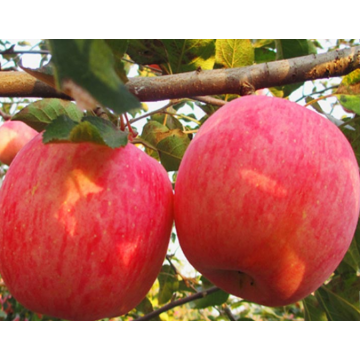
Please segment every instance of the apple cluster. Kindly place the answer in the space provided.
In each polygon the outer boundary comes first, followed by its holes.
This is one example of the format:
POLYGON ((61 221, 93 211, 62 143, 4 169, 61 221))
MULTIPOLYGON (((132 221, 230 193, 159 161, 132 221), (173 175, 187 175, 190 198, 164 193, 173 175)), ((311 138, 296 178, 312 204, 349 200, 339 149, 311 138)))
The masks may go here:
POLYGON ((131 143, 116 149, 93 143, 43 143, 41 134, 32 132, 21 145, 2 146, 0 150, 1 162, 11 164, 0 192, 0 272, 11 294, 26 307, 35 312, 71 320, 94 320, 124 314, 141 302, 156 279, 165 257, 174 220, 181 247, 190 263, 201 273, 216 285, 230 293, 250 301, 269 306, 287 305, 302 299, 318 288, 334 271, 344 256, 353 238, 359 214, 360 184, 358 165, 351 146, 338 128, 320 115, 287 100, 254 95, 233 100, 213 114, 203 125, 187 149, 179 169, 174 193, 167 173, 159 163, 131 143))

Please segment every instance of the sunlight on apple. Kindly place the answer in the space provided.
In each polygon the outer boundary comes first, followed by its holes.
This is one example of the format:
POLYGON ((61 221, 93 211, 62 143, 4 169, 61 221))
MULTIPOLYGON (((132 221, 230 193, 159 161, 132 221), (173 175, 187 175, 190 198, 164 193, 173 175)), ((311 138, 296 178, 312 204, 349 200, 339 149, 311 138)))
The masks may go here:
POLYGON ((252 186, 257 188, 262 191, 270 194, 280 198, 286 197, 288 191, 283 187, 276 181, 267 176, 253 170, 249 169, 240 169, 240 175, 246 182, 252 186))
POLYGON ((73 210, 77 202, 82 198, 86 198, 90 194, 95 194, 103 191, 103 187, 99 186, 81 169, 74 169, 69 173, 69 177, 65 180, 64 188, 68 190, 64 201, 59 209, 59 212, 55 215, 58 219, 65 227, 70 235, 73 236, 75 232, 77 225, 76 217, 73 212, 73 210))

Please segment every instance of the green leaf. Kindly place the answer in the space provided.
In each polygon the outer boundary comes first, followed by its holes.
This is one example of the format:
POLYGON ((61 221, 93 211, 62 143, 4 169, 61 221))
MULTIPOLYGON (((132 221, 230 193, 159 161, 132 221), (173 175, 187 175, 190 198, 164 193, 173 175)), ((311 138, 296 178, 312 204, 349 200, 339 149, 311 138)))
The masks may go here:
POLYGON ((340 103, 345 109, 358 115, 360 115, 360 69, 358 69, 343 77, 342 81, 337 90, 335 95, 338 99, 340 103))
POLYGON ((215 63, 215 40, 209 39, 179 39, 171 40, 165 39, 167 40, 162 40, 168 56, 168 62, 171 69, 171 73, 179 73, 197 70, 199 68, 205 70, 213 68, 215 63))
POLYGON ((342 81, 338 88, 336 92, 337 94, 358 95, 360 94, 360 69, 355 70, 349 74, 343 77, 342 81))
POLYGON ((45 129, 48 124, 61 115, 65 115, 76 122, 80 122, 83 115, 83 113, 73 102, 65 100, 59 99, 44 99, 32 103, 17 113, 12 117, 12 120, 20 120, 22 121, 39 132, 45 129))
POLYGON ((212 69, 215 62, 215 40, 209 39, 177 39, 169 40, 171 39, 159 40, 156 39, 152 40, 130 40, 129 43, 128 54, 133 60, 139 64, 146 65, 157 64, 162 66, 168 74, 171 74, 196 70, 200 67, 203 69, 212 69))
POLYGON ((169 135, 165 138, 160 141, 156 146, 159 152, 161 162, 167 171, 176 171, 178 170, 183 156, 187 148, 190 143, 190 138, 179 129, 169 130, 169 135))
POLYGON ((325 310, 328 320, 335 321, 360 321, 360 311, 346 300, 329 290, 325 286, 321 286, 315 293, 316 298, 323 308, 325 310))
POLYGON ((136 305, 136 310, 144 314, 147 314, 153 311, 154 310, 151 301, 147 298, 149 297, 145 297, 137 307, 136 305))
POLYGON ((219 290, 215 292, 208 295, 203 298, 198 299, 193 302, 192 307, 196 309, 201 309, 209 307, 222 305, 224 303, 228 300, 229 296, 229 294, 222 290, 219 290))
POLYGON ((317 300, 314 295, 310 295, 304 299, 303 298, 304 314, 305 321, 326 321, 327 319, 325 311, 322 308, 317 300))
POLYGON ((151 156, 155 157, 159 156, 160 161, 167 171, 174 171, 178 170, 182 158, 190 142, 189 137, 181 130, 177 128, 171 129, 157 121, 149 121, 144 127, 141 136, 141 138, 153 146, 158 151, 158 155, 153 149, 146 149, 146 152, 151 156))
POLYGON ((338 99, 341 105, 348 110, 357 114, 358 115, 360 115, 360 95, 343 95, 335 94, 335 95, 338 99))
POLYGON ((173 268, 169 265, 163 265, 161 270, 158 276, 158 279, 160 287, 158 297, 158 301, 159 305, 161 305, 167 303, 172 297, 173 293, 177 291, 179 288, 179 282, 177 278, 177 276, 173 268))
POLYGON ((162 64, 166 64, 168 61, 168 59, 164 45, 161 40, 155 39, 139 39, 141 40, 134 39, 130 39, 128 45, 127 54, 137 63, 141 65, 162 64))
POLYGON ((310 51, 308 40, 304 39, 284 39, 280 40, 275 40, 276 47, 277 53, 277 58, 278 60, 282 59, 286 59, 303 56, 308 55, 309 55, 310 51))
POLYGON ((48 125, 43 135, 43 143, 58 142, 91 142, 102 145, 105 145, 112 148, 116 148, 127 145, 128 137, 126 133, 119 130, 109 121, 98 117, 87 116, 82 119, 80 123, 74 121, 65 115, 61 115, 48 125))
POLYGON ((226 68, 242 67, 243 66, 252 65, 254 62, 254 49, 252 44, 250 40, 246 39, 220 39, 216 41, 216 63, 226 68))
POLYGON ((55 74, 57 86, 77 100, 92 104, 95 98, 103 106, 108 107, 118 114, 140 107, 140 103, 127 89, 118 77, 114 68, 115 64, 114 56, 111 50, 104 40, 97 39, 91 40, 78 39, 74 40, 70 39, 64 40, 50 40, 49 42, 53 61, 55 68, 55 74))
POLYGON ((359 295, 360 287, 360 277, 357 272, 349 272, 339 273, 338 270, 331 280, 326 286, 328 289, 342 298, 359 310, 360 310, 360 293, 359 295))
POLYGON ((114 56, 115 63, 114 68, 121 81, 125 83, 128 81, 127 74, 127 67, 128 63, 127 62, 125 66, 123 59, 127 50, 129 40, 125 39, 106 39, 105 41, 106 43, 110 48, 114 56))

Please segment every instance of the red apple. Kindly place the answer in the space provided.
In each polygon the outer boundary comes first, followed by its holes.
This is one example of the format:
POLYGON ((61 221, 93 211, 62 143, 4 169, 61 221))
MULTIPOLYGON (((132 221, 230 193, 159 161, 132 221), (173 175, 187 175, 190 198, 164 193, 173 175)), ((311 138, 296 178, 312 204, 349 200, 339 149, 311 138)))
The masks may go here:
POLYGON ((17 154, 23 146, 29 142, 32 138, 39 133, 21 121, 7 121, 0 126, 0 160, 3 164, 10 165, 12 161, 17 154))
POLYGON ((44 145, 40 134, 27 144, 14 160, 7 174, 0 192, 0 273, 11 294, 26 307, 35 312, 70 320, 93 320, 121 315, 135 307, 145 296, 156 279, 166 254, 173 221, 173 193, 171 183, 165 170, 160 164, 132 144, 116 149, 90 143, 67 144, 61 143, 44 145))
POLYGON ((230 293, 250 301, 269 306, 280 306, 293 303, 305 297, 316 289, 329 277, 339 264, 351 243, 358 220, 360 188, 358 165, 351 146, 338 128, 331 122, 314 112, 287 100, 262 96, 247 96, 230 102, 221 108, 206 121, 186 151, 180 166, 175 187, 175 223, 180 243, 185 255, 193 266, 216 285, 230 293))

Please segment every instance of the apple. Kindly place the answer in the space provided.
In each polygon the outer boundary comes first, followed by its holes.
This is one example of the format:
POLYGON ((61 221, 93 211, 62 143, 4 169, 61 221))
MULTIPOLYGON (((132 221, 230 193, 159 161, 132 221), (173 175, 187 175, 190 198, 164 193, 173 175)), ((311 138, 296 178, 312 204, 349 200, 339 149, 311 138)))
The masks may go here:
POLYGON ((29 142, 32 138, 39 133, 21 121, 14 121, 7 121, 0 126, 0 160, 3 164, 10 165, 12 161, 17 154, 23 146, 29 142))
POLYGON ((293 303, 305 297, 317 289, 334 271, 344 256, 352 240, 359 216, 360 181, 357 161, 349 142, 335 125, 317 113, 284 99, 253 95, 239 98, 223 106, 206 121, 190 144, 181 162, 175 186, 174 209, 175 223, 181 248, 189 261, 198 271, 220 288, 245 300, 268 306, 281 306, 293 303))
POLYGON ((116 149, 92 143, 61 143, 43 144, 40 133, 22 149, 10 167, 0 191, 0 273, 11 294, 24 306, 34 312, 69 320, 94 320, 125 314, 141 302, 155 281, 164 260, 169 242, 173 219, 173 192, 171 183, 165 170, 159 163, 132 144, 116 149))

